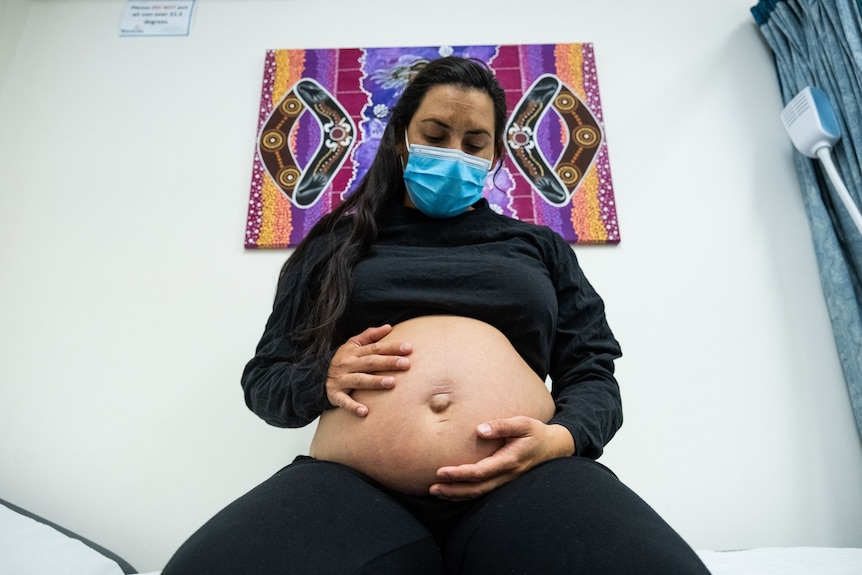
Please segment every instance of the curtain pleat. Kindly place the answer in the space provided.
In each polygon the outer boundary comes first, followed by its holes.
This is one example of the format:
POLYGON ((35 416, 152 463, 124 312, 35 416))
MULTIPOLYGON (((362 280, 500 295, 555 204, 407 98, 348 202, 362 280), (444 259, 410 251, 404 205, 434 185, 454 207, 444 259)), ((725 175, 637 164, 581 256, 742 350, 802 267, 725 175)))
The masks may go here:
MULTIPOLYGON (((816 86, 825 92, 834 108, 842 136, 832 150, 833 160, 851 196, 858 206, 862 206, 862 59, 862 23, 859 0, 762 0, 750 10, 774 55, 782 99, 785 105, 807 86, 816 86)), ((833 329, 836 344, 858 430, 862 435, 862 237, 819 163, 796 151, 794 159, 815 249, 822 286, 833 329)))

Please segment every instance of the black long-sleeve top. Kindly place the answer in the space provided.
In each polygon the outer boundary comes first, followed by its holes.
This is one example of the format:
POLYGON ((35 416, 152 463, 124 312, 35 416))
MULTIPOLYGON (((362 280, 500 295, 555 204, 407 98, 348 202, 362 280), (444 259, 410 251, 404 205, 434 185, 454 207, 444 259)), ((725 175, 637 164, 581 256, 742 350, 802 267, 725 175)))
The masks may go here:
POLYGON ((353 289, 347 312, 338 325, 339 341, 332 342, 331 352, 326 356, 299 360, 301 347, 291 336, 309 293, 315 288, 316 271, 323 258, 312 249, 302 264, 280 278, 273 309, 255 355, 243 371, 242 382, 247 405, 269 424, 285 427, 304 426, 330 407, 325 390, 326 370, 337 346, 367 328, 387 323, 395 324, 417 316, 443 314, 475 318, 498 328, 540 378, 550 377, 556 412, 550 423, 564 425, 574 437, 577 455, 597 458, 623 422, 619 388, 614 376, 614 361, 622 352, 606 321, 603 301, 586 279, 570 246, 551 229, 496 214, 483 199, 463 215, 445 219, 431 219, 416 209, 391 205, 379 222, 379 233, 369 252, 355 265, 353 289))

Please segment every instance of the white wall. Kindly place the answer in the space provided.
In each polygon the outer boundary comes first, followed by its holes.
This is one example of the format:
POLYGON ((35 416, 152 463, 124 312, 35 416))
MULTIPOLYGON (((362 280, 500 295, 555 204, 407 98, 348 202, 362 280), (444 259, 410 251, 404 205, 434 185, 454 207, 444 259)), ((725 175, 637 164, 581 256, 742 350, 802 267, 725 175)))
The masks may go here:
POLYGON ((547 0, 547 12, 526 12, 521 0, 438 0, 434 3, 337 0, 321 15, 318 0, 200 0, 189 38, 118 38, 121 0, 16 0, 0 13, 0 251, 0 496, 48 516, 110 547, 144 571, 160 568, 179 544, 208 517, 304 450, 311 430, 277 430, 256 419, 244 406, 238 377, 263 328, 284 252, 246 252, 242 246, 264 52, 268 48, 450 44, 594 42, 622 237, 619 247, 578 247, 583 266, 606 300, 610 320, 626 351, 619 368, 627 422, 602 459, 670 521, 695 548, 724 549, 771 545, 862 546, 862 454, 829 325, 788 142, 777 118, 781 107, 771 56, 748 11, 754 0, 603 0, 547 0))
POLYGON ((7 71, 15 54, 22 30, 27 20, 30 4, 30 0, 0 0, 0 88, 2 88, 7 76, 7 71))

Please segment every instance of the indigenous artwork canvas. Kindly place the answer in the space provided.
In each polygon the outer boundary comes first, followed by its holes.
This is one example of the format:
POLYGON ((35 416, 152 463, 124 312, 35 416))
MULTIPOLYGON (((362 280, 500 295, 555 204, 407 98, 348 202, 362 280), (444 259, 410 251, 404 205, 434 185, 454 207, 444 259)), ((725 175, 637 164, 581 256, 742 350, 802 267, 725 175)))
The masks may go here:
POLYGON ((245 239, 245 248, 286 248, 297 245, 317 221, 352 192, 368 170, 393 107, 413 74, 431 59, 449 55, 476 58, 487 63, 506 92, 508 117, 505 129, 505 156, 500 168, 489 171, 483 194, 495 212, 552 228, 572 244, 616 244, 620 240, 593 48, 591 43, 559 44, 269 50, 266 54, 245 239))

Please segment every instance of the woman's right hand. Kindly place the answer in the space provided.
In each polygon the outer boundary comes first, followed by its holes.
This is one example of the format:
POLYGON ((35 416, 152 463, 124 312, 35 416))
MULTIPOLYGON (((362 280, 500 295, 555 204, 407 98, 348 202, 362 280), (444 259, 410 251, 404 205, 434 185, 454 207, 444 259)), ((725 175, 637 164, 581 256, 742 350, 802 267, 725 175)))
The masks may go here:
POLYGON ((375 375, 382 372, 404 371, 409 369, 409 360, 406 356, 413 352, 410 343, 393 341, 379 342, 392 331, 392 325, 387 325, 369 328, 358 335, 351 338, 337 349, 331 361, 326 382, 326 391, 329 402, 336 407, 340 407, 352 412, 357 416, 364 417, 368 412, 368 407, 354 400, 351 395, 355 389, 392 389, 395 385, 395 378, 390 375, 375 375))

